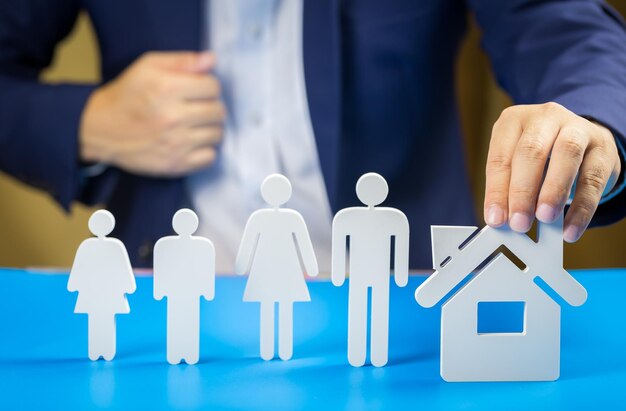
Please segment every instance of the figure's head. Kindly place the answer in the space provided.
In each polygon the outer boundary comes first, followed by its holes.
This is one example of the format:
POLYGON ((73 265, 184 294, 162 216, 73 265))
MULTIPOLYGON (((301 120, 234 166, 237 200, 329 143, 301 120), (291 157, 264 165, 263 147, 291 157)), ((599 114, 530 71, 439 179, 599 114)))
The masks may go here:
POLYGON ((361 176, 357 182, 356 189, 357 196, 362 203, 368 206, 373 207, 382 203, 386 198, 388 194, 388 186, 386 181, 380 174, 370 172, 372 173, 367 173, 361 176))
POLYGON ((291 198, 292 189, 290 181, 284 176, 280 174, 270 174, 263 182, 261 188, 261 193, 264 200, 273 207, 278 207, 287 202, 291 198))
POLYGON ((105 210, 98 210, 93 213, 88 222, 88 227, 92 234, 98 237, 105 237, 112 232, 115 226, 115 218, 109 211, 105 210))
POLYGON ((184 236, 189 236, 195 233, 198 227, 199 223, 198 217, 194 211, 185 208, 180 210, 176 212, 173 218, 172 223, 174 231, 179 235, 184 236))

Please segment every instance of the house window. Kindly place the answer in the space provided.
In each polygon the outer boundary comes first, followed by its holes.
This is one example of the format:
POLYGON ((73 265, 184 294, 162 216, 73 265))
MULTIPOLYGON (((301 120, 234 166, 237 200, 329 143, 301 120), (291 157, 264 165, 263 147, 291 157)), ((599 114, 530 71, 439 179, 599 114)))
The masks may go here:
POLYGON ((477 312, 477 334, 483 334, 506 333, 523 333, 525 328, 525 302, 521 301, 516 301, 512 302, 479 302, 477 312))

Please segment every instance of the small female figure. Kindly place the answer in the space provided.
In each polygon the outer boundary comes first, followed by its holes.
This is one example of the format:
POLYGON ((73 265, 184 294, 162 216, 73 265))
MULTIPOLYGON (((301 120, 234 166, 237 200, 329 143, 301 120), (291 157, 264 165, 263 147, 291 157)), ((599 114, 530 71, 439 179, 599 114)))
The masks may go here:
POLYGON ((89 229, 96 238, 90 238, 82 242, 78 249, 69 277, 67 288, 70 292, 78 291, 79 293, 74 312, 88 314, 88 348, 89 358, 94 361, 102 357, 109 362, 115 356, 116 348, 116 337, 115 314, 129 313, 130 310, 125 293, 132 294, 136 288, 133 272, 127 252, 122 242, 117 239, 105 237, 114 230, 115 220, 112 214, 105 210, 98 210, 90 218, 88 224, 89 229))
POLYGON ((260 302, 260 346, 261 358, 268 361, 274 357, 274 305, 278 303, 278 319, 279 357, 283 360, 288 360, 292 357, 293 347, 293 303, 297 301, 311 301, 303 273, 303 269, 311 278, 318 275, 318 265, 304 219, 297 211, 279 207, 290 199, 292 190, 290 182, 284 175, 272 174, 263 181, 261 189, 262 198, 273 207, 254 211, 247 222, 236 260, 235 269, 237 274, 242 275, 249 271, 249 277, 244 294, 243 300, 260 302), (299 253, 301 257, 304 268, 300 265, 299 253))

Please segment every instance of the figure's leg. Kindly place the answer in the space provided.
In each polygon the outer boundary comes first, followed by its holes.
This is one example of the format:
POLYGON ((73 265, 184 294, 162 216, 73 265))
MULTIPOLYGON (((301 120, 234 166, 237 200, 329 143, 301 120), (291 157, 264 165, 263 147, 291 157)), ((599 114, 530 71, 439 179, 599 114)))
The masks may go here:
POLYGON ((367 339, 367 287, 358 285, 351 283, 349 287, 348 327, 348 361, 352 366, 359 367, 365 364, 367 339))
POLYGON ((279 327, 278 331, 279 335, 279 356, 281 360, 287 360, 291 359, 293 352, 293 302, 286 302, 284 303, 279 303, 279 327))
POLYGON ((179 364, 183 359, 189 364, 194 364, 198 362, 199 356, 199 298, 180 298, 174 299, 168 298, 167 313, 167 361, 171 364, 179 364))
POLYGON ((181 345, 183 347, 182 356, 185 360, 187 364, 195 364, 199 361, 200 319, 200 301, 198 297, 186 299, 186 304, 184 305, 186 330, 181 336, 182 340, 181 345))
POLYGON ((388 360, 388 339, 389 317, 389 286, 388 279, 386 284, 380 284, 372 287, 371 316, 371 359, 372 365, 379 367, 384 366, 388 360))
POLYGON ((178 312, 179 306, 177 300, 169 297, 167 299, 167 314, 166 347, 166 356, 168 364, 179 364, 182 359, 179 343, 181 328, 179 320, 180 316, 178 312))
POLYGON ((95 361, 99 359, 102 355, 102 351, 101 349, 102 345, 100 336, 101 330, 98 329, 99 325, 95 314, 88 314, 88 356, 90 360, 95 361))
POLYGON ((88 315, 88 353, 90 359, 94 361, 98 359, 102 356, 105 360, 109 361, 114 358, 116 350, 116 337, 115 314, 103 313, 94 313, 88 315))
POLYGON ((267 360, 271 360, 274 356, 274 302, 261 302, 260 313, 260 354, 262 359, 267 360))

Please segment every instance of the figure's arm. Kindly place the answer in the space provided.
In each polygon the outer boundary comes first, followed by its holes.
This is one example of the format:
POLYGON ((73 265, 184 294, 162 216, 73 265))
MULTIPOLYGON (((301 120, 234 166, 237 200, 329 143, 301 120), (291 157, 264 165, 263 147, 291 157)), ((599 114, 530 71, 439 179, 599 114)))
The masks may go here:
POLYGON ((257 229, 256 218, 256 214, 252 214, 247 222, 239 249, 237 255, 235 263, 235 273, 238 275, 244 275, 249 271, 252 263, 253 256, 259 237, 259 230, 257 229))
POLYGON ((204 290, 202 295, 206 300, 210 301, 214 299, 215 295, 215 275, 216 277, 215 268, 215 250, 214 246, 211 242, 207 240, 209 247, 207 247, 207 253, 206 266, 208 271, 205 285, 204 290))
POLYGON ((499 82, 519 105, 506 110, 495 125, 489 152, 485 206, 485 219, 491 226, 498 226, 510 218, 510 225, 517 231, 526 231, 535 216, 545 222, 551 222, 562 210, 567 201, 572 182, 578 177, 574 198, 566 216, 566 241, 576 241, 596 210, 592 224, 607 224, 626 216, 626 191, 624 187, 624 150, 626 131, 626 26, 622 18, 602 1, 592 0, 563 1, 559 0, 468 0, 484 33, 483 45, 490 57, 499 82), (544 173, 549 158, 548 171, 544 173))
POLYGON ((136 290, 136 285, 135 278, 131 263, 126 249, 123 243, 119 240, 113 239, 115 241, 119 244, 121 252, 122 252, 121 256, 123 260, 123 265, 125 268, 124 283, 124 287, 123 289, 126 294, 133 294, 136 290))
MULTIPOLYGON (((78 291, 80 287, 80 279, 84 274, 84 257, 82 251, 84 247, 85 242, 83 241, 77 250, 72 267, 70 271, 67 287, 67 290, 71 292, 78 291)), ((85 240, 86 241, 90 240, 85 240)))
POLYGON ((396 284, 401 287, 405 286, 408 282, 409 258, 409 224, 405 215, 398 211, 398 217, 396 220, 395 245, 394 268, 394 276, 396 284))
POLYGON ((159 239, 156 243, 154 247, 153 254, 154 258, 153 263, 153 297, 158 301, 162 300, 165 296, 165 291, 163 285, 163 276, 165 273, 161 270, 162 266, 161 258, 163 257, 163 253, 161 249, 163 239, 159 239))
POLYGON ((346 258, 346 242, 347 234, 344 228, 344 223, 341 217, 341 211, 333 218, 332 233, 332 252, 331 277, 332 283, 336 286, 340 286, 344 283, 346 275, 346 266, 345 262, 346 258))
POLYGON ((304 219, 299 215, 298 215, 295 223, 294 232, 296 239, 296 246, 299 248, 307 275, 311 277, 316 277, 319 273, 319 269, 318 264, 310 237, 304 219))
POLYGON ((134 273, 131 265, 129 260, 128 262, 128 266, 127 277, 128 281, 127 286, 125 293, 129 294, 133 294, 136 290, 136 283, 134 273))

